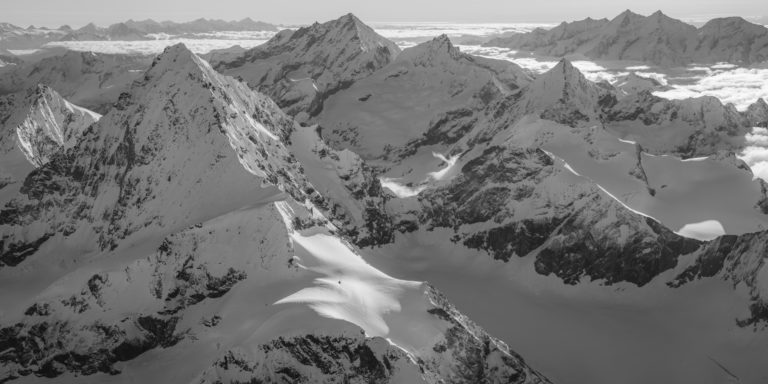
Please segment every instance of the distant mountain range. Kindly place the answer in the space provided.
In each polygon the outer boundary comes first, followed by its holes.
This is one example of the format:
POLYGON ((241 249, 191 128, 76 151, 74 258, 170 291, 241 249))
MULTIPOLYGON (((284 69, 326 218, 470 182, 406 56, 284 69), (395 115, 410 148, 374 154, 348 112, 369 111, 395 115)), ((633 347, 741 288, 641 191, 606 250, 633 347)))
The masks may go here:
POLYGON ((181 35, 190 35, 221 32, 228 32, 265 31, 274 32, 279 29, 276 25, 247 18, 237 21, 229 21, 202 18, 195 20, 181 23, 170 21, 158 22, 150 19, 139 21, 130 20, 105 27, 101 27, 91 23, 78 29, 74 29, 66 25, 54 29, 33 27, 24 28, 8 23, 0 23, 0 49, 9 49, 16 50, 37 48, 49 42, 56 41, 120 40, 140 40, 153 39, 153 34, 160 35, 164 34, 176 36, 181 35))
POLYGON ((496 38, 489 41, 483 45, 529 51, 542 55, 561 57, 566 56, 578 56, 599 60, 622 60, 639 61, 664 66, 675 66, 693 63, 704 63, 727 62, 744 65, 759 63, 768 60, 768 28, 748 21, 740 17, 714 18, 699 28, 668 16, 658 11, 646 17, 627 10, 611 20, 590 18, 572 22, 564 22, 552 29, 537 29, 531 32, 496 38))
MULTIPOLYGON (((179 43, 148 62, 140 57, 73 52, 18 66, 0 78, 0 382, 49 382, 310 383, 546 384, 552 382, 606 384, 761 382, 768 373, 763 361, 768 344, 768 185, 735 156, 754 127, 768 127, 768 105, 762 98, 742 112, 712 96, 668 101, 651 93, 663 84, 631 74, 615 85, 590 81, 567 58, 538 75, 509 62, 465 54, 444 35, 402 50, 350 13, 332 21, 277 33, 269 42, 253 49, 220 52, 207 62, 179 43), (600 340, 586 347, 572 337, 587 329, 607 340, 623 333, 600 325, 628 326, 639 345, 600 340), (546 302, 550 291, 563 296, 525 322, 532 306, 516 297, 529 292, 534 302, 546 302), (573 372, 598 371, 611 380, 569 380, 573 372), (582 323, 573 320, 597 307, 615 307, 582 323), (530 333, 535 347, 516 337, 514 332, 530 333), (577 351, 562 359, 559 349, 571 346, 577 351), (461 277, 431 286, 442 275, 461 277), (563 338, 549 334, 565 323, 563 338), (607 362, 597 350, 618 356, 607 362)), ((662 36, 687 34, 692 27, 670 21, 660 13, 647 17, 627 13, 618 21, 590 20, 558 29, 566 36, 592 36, 611 55, 621 45, 668 59, 688 43, 662 36), (625 41, 606 38, 611 30, 625 41)))

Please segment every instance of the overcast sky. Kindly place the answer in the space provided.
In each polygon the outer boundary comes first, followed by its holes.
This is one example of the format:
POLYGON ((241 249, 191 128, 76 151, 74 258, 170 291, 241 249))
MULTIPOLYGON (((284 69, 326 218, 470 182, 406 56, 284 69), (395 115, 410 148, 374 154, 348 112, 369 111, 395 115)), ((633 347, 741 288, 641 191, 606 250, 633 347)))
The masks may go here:
POLYGON ((658 9, 676 18, 707 18, 730 15, 751 16, 768 15, 768 0, 762 0, 509 0, 340 0, 94 0, 0 0, 0 20, 20 25, 57 26, 66 23, 76 28, 92 21, 101 25, 132 19, 146 19, 186 21, 202 17, 208 18, 239 19, 246 17, 280 24, 302 24, 332 19, 351 11, 367 22, 410 21, 482 22, 554 22, 592 17, 612 17, 626 9, 647 15, 658 9))

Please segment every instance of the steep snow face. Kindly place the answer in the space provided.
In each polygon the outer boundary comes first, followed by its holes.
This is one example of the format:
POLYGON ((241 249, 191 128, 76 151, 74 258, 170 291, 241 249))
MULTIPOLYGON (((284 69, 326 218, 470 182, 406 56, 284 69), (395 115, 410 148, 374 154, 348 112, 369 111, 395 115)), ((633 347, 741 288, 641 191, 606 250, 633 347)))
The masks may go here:
POLYGON ((133 81, 139 79, 150 63, 150 58, 115 55, 97 54, 90 52, 80 52, 68 51, 62 55, 43 59, 37 62, 20 65, 0 77, 0 94, 11 93, 31 88, 41 84, 48 86, 56 91, 71 102, 100 113, 105 113, 118 98, 121 93, 127 91, 133 81))
MULTIPOLYGON (((480 110, 497 98, 517 92, 532 81, 530 75, 516 65, 502 61, 476 57, 462 53, 444 35, 414 47, 405 49, 394 62, 367 78, 358 81, 349 88, 329 98, 323 111, 317 119, 327 140, 337 146, 351 149, 367 159, 377 158, 397 150, 412 141, 417 140, 419 146, 432 144, 440 140, 444 129, 460 117, 471 119, 476 109, 480 110)), ((466 123, 464 129, 470 128, 472 123, 466 123)))
POLYGON ((353 15, 349 14, 335 20, 302 28, 295 31, 282 31, 265 44, 247 51, 241 56, 231 61, 213 64, 222 73, 244 79, 252 87, 272 97, 289 114, 301 121, 306 120, 322 111, 324 100, 330 95, 351 85, 354 81, 367 76, 392 61, 400 51, 394 43, 377 34, 353 15))
POLYGON ((543 55, 559 57, 573 55, 581 55, 594 59, 640 61, 668 67, 695 63, 709 63, 728 62, 747 65, 764 61, 768 54, 768 29, 739 18, 728 18, 714 19, 698 29, 679 20, 673 19, 658 11, 648 16, 638 15, 628 10, 609 21, 588 19, 564 24, 550 30, 537 30, 528 33, 493 39, 484 45, 531 51, 543 55))
POLYGON ((97 114, 72 104, 64 99, 56 92, 45 86, 38 86, 29 90, 3 97, 1 103, 3 125, 0 129, 0 174, 5 184, 14 181, 21 181, 33 167, 39 167, 47 163, 56 152, 73 147, 89 126, 101 117, 97 114))
POLYGON ((2 212, 2 258, 5 265, 16 265, 52 236, 67 244, 88 248, 108 249, 115 247, 133 234, 159 231, 165 233, 248 204, 270 195, 272 189, 279 188, 300 201, 304 200, 307 183, 299 169, 299 165, 281 142, 289 137, 294 125, 268 97, 254 93, 243 84, 218 74, 205 62, 180 45, 170 47, 156 59, 141 81, 121 97, 116 106, 85 134, 78 144, 28 176, 21 193, 7 203, 2 212), (33 221, 46 224, 32 226, 33 221))

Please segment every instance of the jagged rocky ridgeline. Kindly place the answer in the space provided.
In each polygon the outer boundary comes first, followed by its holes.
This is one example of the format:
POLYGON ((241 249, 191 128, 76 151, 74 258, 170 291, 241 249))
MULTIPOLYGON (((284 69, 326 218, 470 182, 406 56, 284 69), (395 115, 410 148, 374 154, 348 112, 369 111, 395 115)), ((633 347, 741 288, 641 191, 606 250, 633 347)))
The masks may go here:
MULTIPOLYGON (((0 296, 0 381, 33 376, 75 380, 79 374, 107 382, 128 376, 170 382, 337 382, 340 376, 351 382, 547 383, 506 345, 478 327, 429 284, 396 279, 367 264, 361 256, 378 247, 444 230, 455 250, 486 253, 488 262, 509 263, 525 257, 531 273, 550 276, 566 288, 593 282, 639 291, 654 285, 671 290, 713 277, 742 288, 749 303, 737 325, 759 329, 768 321, 763 276, 768 205, 767 188, 734 153, 751 127, 768 125, 768 107, 762 99, 742 112, 711 97, 674 101, 655 97, 645 85, 618 87, 590 82, 567 59, 538 77, 513 64, 464 54, 445 35, 402 51, 350 14, 336 20, 278 34, 267 44, 210 65, 181 45, 170 47, 130 80, 120 77, 117 95, 96 93, 105 106, 101 118, 62 99, 64 84, 83 97, 52 61, 36 70, 21 65, 17 77, 50 72, 38 80, 59 92, 18 81, 19 93, 3 98, 2 143, 40 143, 31 158, 13 144, 3 147, 24 166, 10 182, 0 186, 0 280, 11 296, 0 296), (727 192, 712 188, 714 181, 728 186, 727 192), (704 219, 717 217, 720 228, 704 219), (693 194, 681 200, 679 190, 693 194)), ((101 56, 68 56, 84 68, 126 68, 101 56)), ((73 78, 94 79, 88 69, 73 78)))
POLYGON ((40 85, 24 91, 0 97, 0 110, 3 117, 0 130, 0 185, 4 187, 10 184, 22 182, 31 169, 45 165, 59 150, 74 147, 89 125, 100 119, 100 115, 72 104, 60 96, 57 92, 46 86, 40 85))
POLYGON ((768 28, 750 22, 740 17, 715 18, 698 28, 667 16, 660 11, 645 17, 628 10, 612 19, 587 19, 571 22, 564 22, 552 29, 537 29, 531 32, 493 39, 484 45, 530 51, 542 55, 559 57, 571 55, 580 55, 597 60, 622 60, 639 61, 664 66, 677 66, 692 63, 712 63, 727 62, 742 65, 758 64, 768 59, 768 28))
MULTIPOLYGON (((134 377, 177 382, 237 382, 274 381, 337 382, 341 376, 352 382, 398 382, 461 383, 471 382, 546 383, 546 379, 531 368, 503 342, 492 337, 452 306, 438 291, 423 283, 393 279, 367 264, 338 233, 345 233, 324 217, 323 199, 307 179, 303 165, 290 153, 289 143, 299 127, 266 96, 253 92, 242 83, 219 74, 182 45, 167 48, 107 113, 80 133, 76 145, 63 144, 27 176, 18 190, 3 188, 0 230, 2 254, 1 276, 6 284, 22 283, 14 298, 4 304, 0 329, 0 382, 30 376, 57 378, 97 375, 100 381, 119 380, 124 369, 134 377), (142 363, 151 350, 154 364, 142 363)), ((360 162, 338 155, 339 175, 355 174, 360 162)), ((50 125, 36 131, 39 137, 54 127, 54 120, 39 121, 50 125)), ((293 145, 309 145, 314 136, 293 145)), ((350 176, 346 181, 365 180, 350 176)))

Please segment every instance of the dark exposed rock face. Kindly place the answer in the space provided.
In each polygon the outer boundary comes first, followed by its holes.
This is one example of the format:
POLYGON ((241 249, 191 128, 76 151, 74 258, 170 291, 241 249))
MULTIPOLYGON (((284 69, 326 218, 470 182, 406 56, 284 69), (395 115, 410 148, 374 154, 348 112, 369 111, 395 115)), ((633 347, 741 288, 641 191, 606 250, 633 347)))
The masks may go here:
POLYGON ((613 236, 602 236, 599 232, 590 230, 595 220, 587 218, 594 213, 590 211, 587 215, 577 214, 565 221, 557 233, 558 239, 564 240, 551 242, 539 252, 535 265, 536 271, 544 275, 553 273, 569 284, 577 284, 582 276, 588 276, 593 280, 600 279, 610 284, 626 281, 640 286, 645 285, 661 273, 675 267, 680 256, 692 253, 699 248, 701 242, 676 235, 651 218, 645 218, 645 223, 651 232, 632 233, 623 243, 617 242, 613 236))
POLYGON ((676 287, 697 279, 712 277, 720 277, 736 286, 742 284, 748 288, 752 301, 749 309, 750 315, 736 322, 741 326, 746 327, 765 328, 768 324, 768 298, 761 295, 760 286, 765 284, 760 274, 765 265, 768 252, 768 238, 765 231, 737 236, 729 235, 720 237, 706 244, 697 254, 696 261, 667 284, 676 287))
POLYGON ((540 185, 558 174, 551 159, 541 150, 490 147, 480 156, 466 163, 461 174, 446 187, 426 192, 421 198, 426 206, 422 220, 433 226, 453 228, 456 232, 453 241, 460 241, 467 247, 485 250, 495 258, 506 261, 515 256, 522 257, 534 254, 536 271, 542 274, 553 273, 568 283, 575 284, 584 276, 602 280, 609 284, 626 281, 643 286, 660 273, 676 266, 678 257, 695 251, 700 246, 699 242, 679 237, 653 220, 632 213, 595 188, 587 188, 565 199, 545 197, 540 185), (515 218, 515 210, 529 211, 534 206, 544 207, 544 211, 536 217, 515 218), (468 230, 475 223, 486 223, 478 230, 468 230), (553 201, 562 200, 552 206, 553 201))
POLYGON ((378 337, 366 338, 363 333, 317 334, 306 334, 278 337, 259 345, 253 355, 240 350, 228 350, 214 365, 201 375, 199 383, 233 382, 238 383, 262 383, 287 381, 297 383, 336 383, 342 378, 345 383, 364 383, 419 382, 433 384, 494 383, 525 384, 547 384, 548 380, 530 367, 503 342, 490 336, 449 303, 443 295, 431 287, 426 287, 425 298, 432 304, 427 311, 430 317, 446 329, 430 348, 413 353, 407 352, 378 337))
POLYGON ((279 337, 259 346, 257 354, 258 358, 242 350, 229 350, 212 367, 207 370, 199 382, 204 383, 228 382, 233 383, 261 383, 280 382, 303 383, 333 383, 342 380, 348 383, 388 383, 402 368, 410 363, 406 354, 402 351, 388 344, 386 340, 379 338, 367 339, 361 336, 341 335, 320 335, 309 334, 301 336, 279 337))
MULTIPOLYGON (((245 231, 242 225, 197 225, 166 238, 154 254, 133 263, 122 270, 94 274, 84 281, 80 290, 70 294, 66 293, 36 301, 24 311, 24 320, 0 329, 0 346, 4 352, 0 357, 0 381, 28 375, 55 377, 67 372, 88 375, 100 372, 115 374, 119 373, 114 363, 131 360, 151 349, 170 347, 187 337, 190 331, 179 326, 186 309, 207 300, 215 300, 225 295, 237 284, 247 278, 246 266, 248 259, 239 254, 214 253, 222 235, 245 231), (125 311, 126 315, 115 315, 115 311, 125 311), (122 299, 128 299, 131 304, 123 305, 122 299), (225 263, 229 267, 221 268, 219 263, 225 263)), ((263 236, 264 230, 273 224, 267 219, 276 213, 266 209, 254 223, 248 222, 247 228, 253 232, 252 236, 263 236)), ((252 249, 267 265, 270 257, 264 249, 277 249, 263 241, 252 249)), ((215 326, 222 318, 214 315, 207 326, 215 326)), ((276 236, 270 240, 283 245, 287 239, 276 236)))
POLYGON ((0 357, 0 362, 5 367, 0 373, 0 382, 4 382, 23 376, 33 374, 41 377, 54 378, 66 372, 89 375, 99 372, 114 374, 120 373, 114 366, 116 362, 129 360, 152 348, 173 346, 184 337, 176 331, 177 317, 166 317, 139 316, 118 326, 98 323, 74 329, 66 322, 52 321, 43 321, 30 326, 22 323, 0 329, 0 347, 4 352, 0 357), (126 328, 130 328, 133 336, 127 335, 126 328), (87 337, 92 339, 83 341, 87 337))
POLYGON ((489 335, 479 326, 457 310, 441 293, 432 287, 428 287, 426 294, 434 307, 428 310, 430 314, 448 323, 448 328, 443 339, 438 341, 432 348, 432 353, 417 360, 427 382, 456 384, 467 383, 490 383, 545 384, 550 382, 544 376, 527 366, 523 359, 511 350, 504 342, 489 335))

